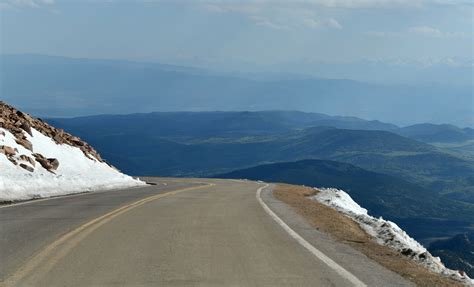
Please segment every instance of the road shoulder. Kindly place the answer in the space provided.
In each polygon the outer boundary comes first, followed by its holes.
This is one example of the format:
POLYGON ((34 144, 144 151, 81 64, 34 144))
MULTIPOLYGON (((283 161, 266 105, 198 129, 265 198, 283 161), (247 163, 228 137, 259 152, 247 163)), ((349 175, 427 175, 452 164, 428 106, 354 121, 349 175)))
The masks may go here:
POLYGON ((458 283, 432 273, 420 266, 388 248, 377 244, 369 238, 355 222, 332 209, 309 199, 304 196, 304 192, 309 192, 309 188, 283 184, 277 184, 263 190, 261 196, 265 203, 288 225, 306 240, 347 270, 356 276, 369 286, 415 286, 415 282, 419 286, 460 286, 458 283))

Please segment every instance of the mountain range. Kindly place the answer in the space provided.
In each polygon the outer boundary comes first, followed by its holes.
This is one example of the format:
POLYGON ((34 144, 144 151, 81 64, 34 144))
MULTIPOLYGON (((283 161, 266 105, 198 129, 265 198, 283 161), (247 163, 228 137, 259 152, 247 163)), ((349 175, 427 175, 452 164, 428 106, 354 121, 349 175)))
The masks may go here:
POLYGON ((222 72, 213 72, 195 68, 150 63, 115 60, 81 59, 35 55, 2 55, 0 58, 2 90, 2 99, 38 116, 77 116, 99 114, 163 111, 264 110, 298 110, 338 115, 349 115, 403 124, 418 122, 448 123, 457 125, 474 127, 472 115, 472 86, 467 85, 413 84, 380 84, 342 79, 327 79, 308 76, 274 77, 260 77, 249 74, 237 74, 222 72))
MULTIPOLYGON (((436 243, 439 238, 452 238, 462 233, 471 232, 474 221, 474 162, 468 151, 451 149, 472 142, 472 129, 446 125, 422 124, 404 127, 378 121, 369 121, 353 117, 331 116, 323 114, 286 111, 264 111, 260 112, 168 112, 122 115, 105 115, 71 118, 47 118, 46 122, 79 136, 96 147, 105 159, 125 172, 136 175, 184 176, 238 178, 282 182, 319 187, 333 187, 343 189, 375 216, 381 216, 395 222, 424 244, 436 243)), ((457 250, 442 250, 438 253, 455 267, 459 265, 457 250)))
POLYGON ((317 187, 331 187, 341 189, 349 193, 352 198, 370 211, 373 216, 383 216, 390 219, 397 218, 434 218, 439 217, 453 220, 458 218, 457 212, 462 212, 470 222, 474 220, 474 211, 468 209, 471 205, 448 200, 429 190, 399 178, 375 172, 368 171, 351 164, 327 160, 303 160, 294 162, 284 162, 269 164, 238 170, 214 176, 220 178, 259 180, 270 182, 278 182, 317 187))
MULTIPOLYGON (((399 135, 408 129, 376 121, 365 121, 361 119, 348 117, 332 117, 327 115, 284 111, 263 112, 177 112, 122 115, 108 115, 84 117, 68 119, 60 118, 48 119, 50 123, 79 135, 93 144, 113 163, 128 173, 144 175, 193 176, 208 176, 265 163, 311 159, 321 159, 334 160, 353 164, 365 169, 399 177, 453 198, 473 202, 474 163, 468 155, 438 147, 399 135)), ((426 131, 422 130, 419 134, 411 132, 410 136, 416 138, 426 131)), ((450 135, 442 140, 450 142, 450 135)))

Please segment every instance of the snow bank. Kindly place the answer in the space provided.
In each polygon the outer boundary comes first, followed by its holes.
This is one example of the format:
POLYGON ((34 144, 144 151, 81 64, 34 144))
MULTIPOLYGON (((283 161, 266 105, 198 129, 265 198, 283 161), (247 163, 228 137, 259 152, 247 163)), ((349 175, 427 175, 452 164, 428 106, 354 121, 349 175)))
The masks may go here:
POLYGON ((411 237, 394 223, 380 218, 376 218, 368 215, 368 211, 360 206, 345 192, 341 190, 329 188, 317 188, 320 192, 311 198, 335 209, 356 221, 362 228, 380 244, 387 246, 409 257, 413 260, 424 266, 430 270, 464 283, 467 285, 474 286, 474 280, 472 280, 466 275, 462 275, 457 271, 446 268, 438 257, 433 256, 419 243, 411 237))
POLYGON ((59 145, 51 139, 32 128, 32 136, 26 135, 28 140, 33 144, 34 153, 39 153, 48 158, 57 158, 60 164, 55 173, 49 172, 37 163, 33 166, 30 162, 21 160, 18 156, 23 155, 33 157, 31 151, 16 143, 14 135, 5 129, 0 128, 0 144, 18 149, 16 160, 35 169, 32 173, 10 162, 4 154, 0 154, 0 201, 11 201, 54 196, 82 192, 93 191, 137 186, 146 184, 123 174, 103 162, 93 159, 87 158, 79 148, 64 144, 59 145), (1 135, 2 130, 6 135, 1 135))

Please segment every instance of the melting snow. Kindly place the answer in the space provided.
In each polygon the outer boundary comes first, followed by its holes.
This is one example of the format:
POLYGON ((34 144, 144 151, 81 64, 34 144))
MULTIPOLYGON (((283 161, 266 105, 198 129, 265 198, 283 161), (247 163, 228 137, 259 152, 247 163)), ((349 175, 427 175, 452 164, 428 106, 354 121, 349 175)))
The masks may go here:
MULTIPOLYGON (((36 163, 34 171, 30 172, 10 162, 5 155, 0 154, 0 201, 5 201, 24 200, 34 198, 55 196, 73 193, 131 187, 136 186, 143 185, 144 183, 131 177, 121 173, 105 163, 87 158, 79 148, 65 144, 59 145, 50 138, 46 136, 34 129, 32 129, 33 136, 26 135, 28 139, 33 145, 33 152, 41 154, 48 158, 55 158, 59 160, 59 166, 55 174, 48 171, 36 163)), ((15 137, 7 130, 0 128, 5 133, 5 137, 0 134, 0 145, 5 145, 18 149, 17 155, 26 155, 32 157, 32 152, 15 142, 15 137)), ((30 162, 24 161, 19 162, 31 166, 30 162)))
POLYGON ((320 192, 311 198, 333 208, 358 222, 360 226, 380 244, 387 246, 396 250, 407 256, 431 270, 462 282, 467 285, 474 286, 474 280, 471 280, 467 275, 463 276, 457 271, 446 268, 438 257, 433 256, 419 243, 411 237, 394 223, 380 218, 376 218, 368 215, 368 211, 359 205, 345 192, 341 190, 329 188, 317 188, 320 192))

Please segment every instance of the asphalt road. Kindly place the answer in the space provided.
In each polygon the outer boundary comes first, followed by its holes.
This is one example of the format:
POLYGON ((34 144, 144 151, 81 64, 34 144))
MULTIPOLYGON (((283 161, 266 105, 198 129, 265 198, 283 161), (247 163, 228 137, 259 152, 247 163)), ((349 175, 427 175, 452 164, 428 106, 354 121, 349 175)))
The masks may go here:
POLYGON ((151 178, 157 185, 134 189, 70 196, 0 208, 0 285, 7 286, 355 286, 364 284, 370 286, 406 286, 410 283, 347 247, 333 242, 307 225, 287 207, 271 197, 271 187, 264 190, 262 195, 263 201, 294 231, 303 236, 306 243, 323 251, 331 263, 312 252, 273 219, 256 197, 256 191, 264 184, 226 180, 180 180, 151 178))

